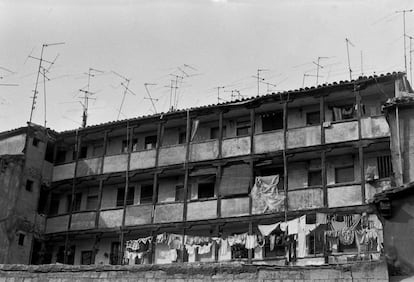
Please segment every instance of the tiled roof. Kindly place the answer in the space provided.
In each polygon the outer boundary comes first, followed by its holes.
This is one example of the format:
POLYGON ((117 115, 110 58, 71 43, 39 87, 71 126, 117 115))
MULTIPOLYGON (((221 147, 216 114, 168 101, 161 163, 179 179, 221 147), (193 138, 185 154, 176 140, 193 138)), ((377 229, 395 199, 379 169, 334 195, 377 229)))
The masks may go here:
MULTIPOLYGON (((146 115, 128 119, 107 122, 94 125, 90 125, 81 130, 96 129, 100 127, 105 127, 118 124, 122 124, 127 122, 131 122, 148 119, 162 118, 165 116, 172 116, 178 114, 182 114, 188 111, 192 112, 196 112, 204 109, 226 107, 234 105, 234 106, 264 99, 275 97, 292 97, 292 95, 305 94, 313 94, 325 90, 333 88, 345 88, 352 87, 356 84, 365 83, 374 83, 393 78, 403 77, 406 74, 402 72, 395 72, 391 73, 369 76, 360 76, 358 79, 349 81, 348 80, 319 85, 317 86, 308 87, 263 95, 250 97, 222 103, 206 105, 173 111, 165 113, 164 112, 151 115, 146 115)), ((60 134, 68 134, 76 132, 77 129, 61 131, 60 134)))

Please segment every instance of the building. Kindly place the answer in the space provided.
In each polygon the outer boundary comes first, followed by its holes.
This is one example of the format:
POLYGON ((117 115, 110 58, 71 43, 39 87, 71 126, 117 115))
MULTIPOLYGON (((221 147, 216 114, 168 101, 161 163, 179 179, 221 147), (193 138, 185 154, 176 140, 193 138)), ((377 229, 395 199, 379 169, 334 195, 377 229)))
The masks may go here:
POLYGON ((27 126, 6 132, 0 133, 0 246, 0 263, 12 263, 29 264, 32 253, 32 248, 39 248, 43 237, 45 218, 42 208, 45 204, 39 199, 43 198, 52 180, 53 161, 53 147, 54 133, 32 123, 27 126))
POLYGON ((414 171, 412 167, 414 156, 413 152, 414 146, 412 141, 414 137, 413 131, 414 109, 414 97, 407 95, 403 97, 397 97, 388 101, 384 106, 384 111, 391 125, 391 149, 393 157, 394 177, 395 183, 391 188, 375 195, 373 203, 375 204, 384 226, 384 247, 390 275, 397 276, 414 276, 414 260, 413 237, 414 227, 413 223, 414 213, 413 205, 414 201, 414 171))
POLYGON ((244 99, 232 102, 101 124, 58 133, 54 145, 52 182, 47 190, 46 217, 43 241, 40 247, 43 263, 56 262, 71 264, 161 264, 179 262, 241 261, 282 265, 336 264, 362 260, 379 260, 382 253, 382 225, 369 202, 376 193, 389 189, 396 180, 393 169, 395 162, 391 149, 392 131, 382 111, 382 106, 387 100, 412 91, 402 72, 361 78, 356 80, 244 99))

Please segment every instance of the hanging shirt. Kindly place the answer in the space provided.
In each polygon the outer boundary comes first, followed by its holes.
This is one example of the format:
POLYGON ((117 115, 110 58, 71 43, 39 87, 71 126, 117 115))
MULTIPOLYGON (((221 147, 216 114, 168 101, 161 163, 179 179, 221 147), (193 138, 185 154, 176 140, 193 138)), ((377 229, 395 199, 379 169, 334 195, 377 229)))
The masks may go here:
POLYGON ((245 245, 246 249, 252 249, 256 248, 258 243, 257 242, 257 235, 247 235, 246 239, 246 243, 245 245))
POLYGON ((297 234, 298 232, 299 218, 297 218, 292 220, 291 220, 287 222, 288 231, 288 235, 290 235, 297 234))

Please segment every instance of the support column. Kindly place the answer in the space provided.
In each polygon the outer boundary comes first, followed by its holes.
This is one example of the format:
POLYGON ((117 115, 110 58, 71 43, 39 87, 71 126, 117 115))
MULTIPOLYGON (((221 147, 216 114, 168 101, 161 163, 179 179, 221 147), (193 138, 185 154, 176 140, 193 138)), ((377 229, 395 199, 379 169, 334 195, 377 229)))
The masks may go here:
POLYGON ((361 99, 360 86, 355 84, 354 88, 356 96, 357 111, 358 125, 358 134, 359 138, 358 145, 358 151, 359 161, 360 171, 361 193, 361 203, 364 204, 365 202, 366 197, 365 188, 365 179, 364 158, 363 148, 362 137, 362 125, 361 121, 362 115, 362 110, 361 99))
POLYGON ((222 157, 222 150, 223 132, 223 113, 224 112, 220 111, 219 116, 219 131, 218 148, 218 159, 221 159, 222 157))
POLYGON ((284 189, 285 199, 284 204, 285 206, 284 211, 285 217, 285 221, 287 221, 288 201, 288 163, 286 151, 287 149, 287 138, 288 118, 287 114, 288 108, 288 101, 285 101, 283 109, 283 124, 284 144, 283 153, 284 173, 284 189))
POLYGON ((129 178, 130 162, 132 147, 132 138, 134 130, 134 127, 130 128, 129 126, 129 122, 127 120, 127 128, 126 132, 127 138, 127 155, 128 153, 127 162, 127 167, 125 173, 125 187, 124 191, 123 210, 122 223, 121 227, 120 248, 120 257, 118 257, 118 263, 121 264, 123 263, 123 258, 125 249, 124 245, 125 238, 124 238, 126 214, 127 203, 127 199, 129 190, 129 178))
POLYGON ((185 172, 184 181, 184 197, 183 218, 183 222, 187 221, 187 204, 188 192, 189 172, 189 164, 188 164, 190 148, 191 126, 191 122, 189 110, 187 110, 187 114, 186 135, 186 153, 184 167, 185 172))
POLYGON ((79 132, 77 129, 76 133, 75 144, 75 161, 74 174, 72 182, 71 200, 69 212, 69 216, 67 228, 65 238, 64 260, 65 265, 66 264, 68 263, 69 239, 69 233, 71 225, 72 219, 73 209, 75 201, 76 184, 77 172, 78 163, 80 150, 81 146, 81 136, 79 136, 79 132))
MULTIPOLYGON (((103 188, 104 184, 104 180, 101 176, 99 180, 98 205, 96 210, 95 227, 96 229, 99 228, 99 222, 100 214, 102 203, 103 188)), ((103 148, 102 157, 99 174, 101 175, 103 174, 104 162, 104 158, 106 154, 107 149, 108 131, 105 131, 104 134, 103 148)))
POLYGON ((216 214, 217 218, 221 218, 221 196, 220 187, 222 175, 222 166, 221 164, 217 166, 216 177, 215 190, 215 194, 217 198, 217 207, 216 214))
POLYGON ((252 201, 252 197, 250 196, 251 190, 255 183, 254 172, 254 163, 253 159, 254 153, 254 142, 255 122, 255 109, 251 107, 250 112, 250 123, 251 127, 250 138, 250 159, 249 163, 250 167, 250 172, 251 174, 248 193, 249 193, 249 215, 252 215, 252 207, 253 203, 252 201))

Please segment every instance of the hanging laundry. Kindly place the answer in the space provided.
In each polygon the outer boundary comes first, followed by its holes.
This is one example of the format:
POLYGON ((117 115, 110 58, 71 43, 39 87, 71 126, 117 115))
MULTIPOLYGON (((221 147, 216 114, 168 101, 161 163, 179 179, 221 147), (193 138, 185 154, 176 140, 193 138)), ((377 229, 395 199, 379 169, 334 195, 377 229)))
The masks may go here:
POLYGON ((299 218, 296 218, 287 222, 288 234, 289 235, 297 234, 298 232, 299 218))
POLYGON ((199 255, 206 254, 210 253, 211 251, 211 249, 212 243, 208 243, 207 245, 201 246, 198 247, 198 253, 199 255))
POLYGON ((180 249, 182 248, 183 236, 178 234, 169 234, 168 243, 169 248, 172 249, 180 249))
POLYGON ((258 244, 257 239, 257 235, 247 235, 246 239, 246 243, 245 245, 246 249, 252 249, 256 248, 258 244))
POLYGON ((259 214, 269 212, 274 212, 282 210, 285 198, 284 194, 278 192, 277 184, 279 183, 279 175, 272 176, 256 177, 255 183, 250 194, 253 202, 252 211, 255 214, 259 214))
POLYGON ((229 245, 228 240, 226 239, 221 239, 220 246, 220 256, 222 256, 222 257, 226 256, 228 251, 229 245))
POLYGON ((344 229, 340 231, 339 236, 340 243, 344 245, 351 245, 354 241, 354 237, 355 231, 353 230, 348 229, 344 229))
POLYGON ((269 238, 269 243, 270 251, 273 251, 275 246, 276 236, 277 235, 272 234, 274 235, 270 235, 269 238))
POLYGON ((280 222, 277 223, 268 225, 258 225, 258 228, 262 235, 266 237, 267 236, 279 226, 280 222))
POLYGON ((279 228, 280 228, 282 232, 286 232, 287 226, 287 222, 281 222, 279 226, 279 228))
POLYGON ((298 227, 297 252, 297 256, 300 257, 305 257, 306 255, 306 234, 308 231, 307 225, 306 222, 306 215, 304 215, 300 217, 298 221, 298 227))
POLYGON ((316 224, 327 224, 327 215, 324 213, 316 213, 316 224))
POLYGON ((187 251, 189 255, 193 255, 195 252, 195 250, 199 247, 196 245, 185 245, 187 251))
POLYGON ((168 258, 171 262, 175 262, 177 259, 177 251, 176 249, 172 249, 168 251, 168 258))

